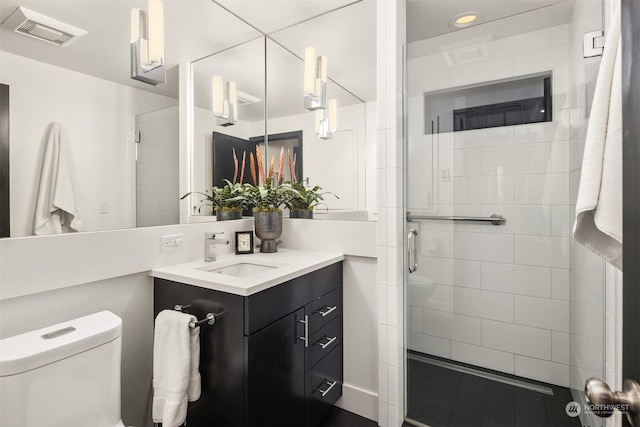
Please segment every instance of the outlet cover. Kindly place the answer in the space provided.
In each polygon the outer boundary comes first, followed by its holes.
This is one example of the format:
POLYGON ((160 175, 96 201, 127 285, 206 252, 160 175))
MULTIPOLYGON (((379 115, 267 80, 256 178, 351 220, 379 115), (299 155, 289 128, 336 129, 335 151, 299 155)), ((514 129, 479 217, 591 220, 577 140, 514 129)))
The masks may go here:
POLYGON ((161 236, 161 251, 166 252, 173 251, 177 251, 182 249, 183 241, 183 234, 176 234, 170 235, 161 236))

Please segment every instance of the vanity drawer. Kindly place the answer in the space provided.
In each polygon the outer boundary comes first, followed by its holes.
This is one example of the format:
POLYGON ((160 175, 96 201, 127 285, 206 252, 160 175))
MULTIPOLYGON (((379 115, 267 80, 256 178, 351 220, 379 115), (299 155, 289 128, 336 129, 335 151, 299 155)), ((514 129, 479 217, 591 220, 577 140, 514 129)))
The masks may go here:
POLYGON ((335 348, 306 374, 305 379, 306 402, 305 403, 305 425, 310 426, 317 425, 340 397, 342 394, 342 383, 343 379, 342 362, 342 345, 335 348))
POLYGON ((305 350, 305 368, 308 370, 324 357, 341 344, 342 340, 342 318, 339 317, 311 335, 309 341, 309 346, 305 350))
POLYGON ((321 328, 340 316, 342 312, 342 288, 340 287, 330 292, 307 304, 305 308, 305 313, 308 317, 309 321, 309 333, 313 334, 321 328))

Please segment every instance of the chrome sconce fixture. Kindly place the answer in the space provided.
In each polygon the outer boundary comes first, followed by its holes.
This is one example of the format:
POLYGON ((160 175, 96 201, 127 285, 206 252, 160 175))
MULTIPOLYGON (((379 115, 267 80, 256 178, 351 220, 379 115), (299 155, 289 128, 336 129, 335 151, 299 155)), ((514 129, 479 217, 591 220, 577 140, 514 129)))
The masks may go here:
POLYGON ((141 9, 132 9, 131 18, 131 41, 130 45, 131 53, 131 78, 156 86, 161 83, 165 83, 164 33, 164 8, 163 3, 159 0, 148 0, 148 6, 146 12, 141 9))
POLYGON ((222 119, 224 120, 218 124, 224 127, 236 124, 238 117, 238 101, 236 81, 227 81, 227 98, 224 97, 224 82, 222 76, 215 75, 212 79, 212 109, 215 117, 222 119))
POLYGON ((324 56, 317 56, 314 47, 305 47, 304 70, 304 105, 306 109, 311 111, 326 108, 327 71, 327 58, 324 56))
POLYGON ((316 110, 316 133, 322 140, 332 139, 333 134, 337 131, 337 99, 328 99, 328 109, 320 109, 316 110))

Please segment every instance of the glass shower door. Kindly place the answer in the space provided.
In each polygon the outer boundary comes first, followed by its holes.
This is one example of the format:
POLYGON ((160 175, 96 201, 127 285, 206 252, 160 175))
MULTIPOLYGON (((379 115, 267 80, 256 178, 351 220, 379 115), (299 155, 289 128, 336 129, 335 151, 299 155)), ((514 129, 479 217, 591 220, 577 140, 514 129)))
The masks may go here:
POLYGON ((487 37, 482 37, 480 27, 467 39, 451 33, 407 45, 405 93, 406 97, 405 168, 408 219, 405 230, 411 247, 405 279, 407 418, 431 426, 602 425, 602 420, 570 410, 572 401, 583 404, 581 393, 585 379, 605 372, 605 263, 573 241, 570 234, 588 114, 585 102, 592 90, 599 59, 582 57, 582 29, 601 22, 601 3, 579 0, 563 23, 497 38, 494 34, 523 22, 521 15, 487 24, 487 37))

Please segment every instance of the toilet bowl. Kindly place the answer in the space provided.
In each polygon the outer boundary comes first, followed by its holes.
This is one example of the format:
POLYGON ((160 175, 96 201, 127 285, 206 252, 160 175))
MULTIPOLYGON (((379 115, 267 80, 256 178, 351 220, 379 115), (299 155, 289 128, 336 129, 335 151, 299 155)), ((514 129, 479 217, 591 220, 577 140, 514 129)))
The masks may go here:
POLYGON ((1 340, 0 345, 0 424, 4 427, 123 427, 121 419, 120 381, 122 320, 108 310, 94 314, 1 340))

